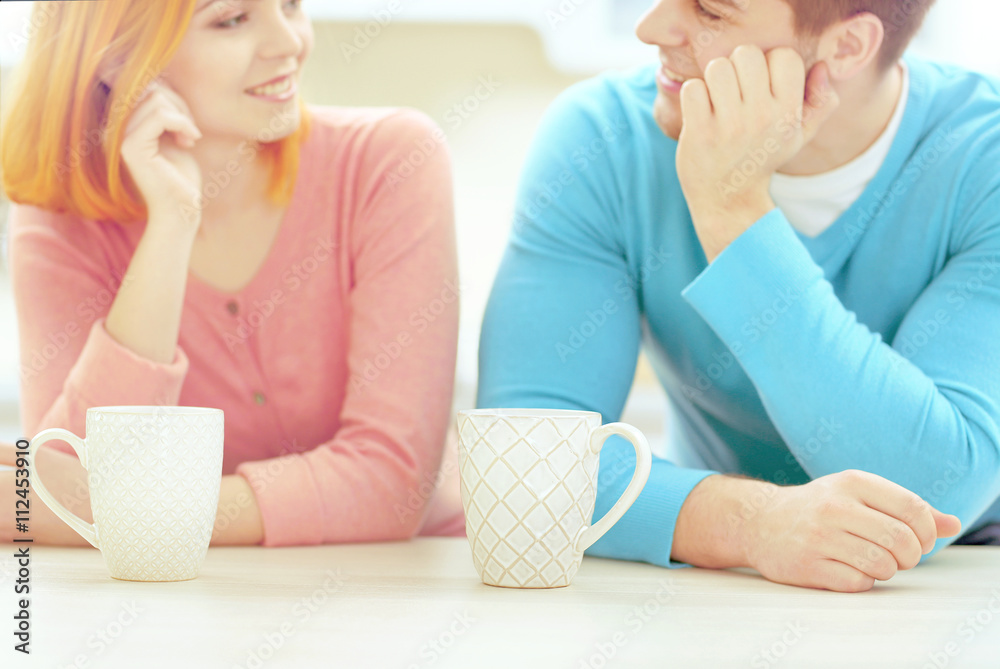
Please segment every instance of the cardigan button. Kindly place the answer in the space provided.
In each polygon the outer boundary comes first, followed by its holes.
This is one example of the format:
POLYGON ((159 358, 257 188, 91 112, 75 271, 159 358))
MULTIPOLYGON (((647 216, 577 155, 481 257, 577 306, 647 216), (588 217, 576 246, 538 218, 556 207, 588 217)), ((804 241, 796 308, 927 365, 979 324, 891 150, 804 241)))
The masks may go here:
POLYGON ((239 312, 239 307, 236 301, 231 301, 227 303, 226 307, 230 314, 235 315, 239 312))
POLYGON ((266 402, 266 398, 264 394, 260 392, 255 392, 253 396, 253 401, 259 406, 263 406, 266 402))

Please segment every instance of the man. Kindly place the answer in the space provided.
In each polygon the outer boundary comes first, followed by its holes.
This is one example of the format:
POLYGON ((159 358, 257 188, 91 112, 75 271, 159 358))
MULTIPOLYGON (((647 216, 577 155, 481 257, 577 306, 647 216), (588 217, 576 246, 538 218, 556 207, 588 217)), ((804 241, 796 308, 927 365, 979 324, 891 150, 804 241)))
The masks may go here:
MULTIPOLYGON (((864 591, 946 545, 965 526, 979 531, 1000 517, 1000 270, 1000 88, 995 80, 901 55, 934 0, 659 0, 638 25, 638 36, 661 51, 658 66, 602 76, 570 88, 549 109, 524 171, 512 237, 487 308, 481 340, 479 406, 526 406, 600 411, 606 421, 618 420, 629 390, 641 339, 674 410, 668 459, 656 460, 643 493, 625 516, 588 554, 670 566, 752 567, 776 582, 848 592, 864 591)), ((602 452, 595 520, 605 513, 623 491, 635 464, 630 445, 611 439, 602 452)))

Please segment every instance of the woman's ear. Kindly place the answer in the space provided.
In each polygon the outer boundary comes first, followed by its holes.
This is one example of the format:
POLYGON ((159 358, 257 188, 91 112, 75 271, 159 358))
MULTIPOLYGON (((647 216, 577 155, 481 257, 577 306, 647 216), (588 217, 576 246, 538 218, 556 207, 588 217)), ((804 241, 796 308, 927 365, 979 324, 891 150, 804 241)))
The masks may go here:
POLYGON ((862 12, 829 27, 820 37, 819 50, 819 57, 828 63, 831 78, 835 80, 844 80, 851 79, 878 58, 885 36, 885 29, 881 19, 869 12, 862 12))
POLYGON ((115 83, 123 68, 123 63, 117 61, 112 63, 101 63, 98 67, 97 73, 98 79, 106 88, 110 89, 115 83))

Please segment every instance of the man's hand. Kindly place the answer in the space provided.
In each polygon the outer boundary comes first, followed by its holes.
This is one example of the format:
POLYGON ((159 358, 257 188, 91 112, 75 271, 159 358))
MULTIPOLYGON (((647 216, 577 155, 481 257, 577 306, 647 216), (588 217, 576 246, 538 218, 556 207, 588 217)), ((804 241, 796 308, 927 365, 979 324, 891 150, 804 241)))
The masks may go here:
POLYGON ((852 470, 817 478, 802 486, 778 487, 763 508, 748 521, 744 536, 747 562, 769 580, 787 584, 845 592, 859 592, 871 589, 876 580, 887 581, 899 570, 909 569, 918 564, 921 556, 931 551, 938 538, 955 536, 962 529, 959 519, 935 509, 913 492, 874 474, 852 470))
POLYGON ((757 46, 740 46, 727 58, 717 58, 709 63, 702 78, 685 81, 680 93, 683 125, 676 154, 677 173, 700 240, 710 261, 774 206, 769 194, 770 180, 774 173, 814 138, 819 128, 830 116, 840 102, 830 83, 828 66, 823 61, 813 67, 807 79, 803 60, 795 50, 785 47, 773 49, 765 55, 757 46))
MULTIPOLYGON (((23 534, 16 531, 15 499, 15 470, 0 471, 0 543, 10 543, 15 538, 32 538, 35 543, 66 546, 90 546, 90 544, 54 514, 36 493, 31 492, 28 525, 29 531, 23 534)), ((90 523, 92 519, 86 471, 77 458, 52 449, 42 447, 37 454, 36 463, 47 489, 69 510, 90 523)), ((0 442, 0 464, 14 466, 16 461, 15 445, 0 442)))

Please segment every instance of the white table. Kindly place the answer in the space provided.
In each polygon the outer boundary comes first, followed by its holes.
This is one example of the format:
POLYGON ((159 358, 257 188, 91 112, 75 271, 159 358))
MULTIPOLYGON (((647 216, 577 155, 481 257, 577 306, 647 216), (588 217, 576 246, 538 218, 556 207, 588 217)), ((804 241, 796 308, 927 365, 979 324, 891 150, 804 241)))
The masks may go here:
POLYGON ((199 579, 178 583, 134 583, 111 580, 97 550, 32 547, 32 653, 30 659, 11 651, 12 549, 3 558, 3 637, 2 667, 197 668, 290 667, 518 669, 604 667, 832 667, 1000 667, 1000 548, 951 547, 921 566, 861 594, 841 594, 772 584, 751 571, 668 570, 642 564, 587 558, 571 587, 551 590, 508 590, 483 585, 475 573, 465 539, 430 538, 400 543, 281 549, 245 548, 211 549, 199 579))

